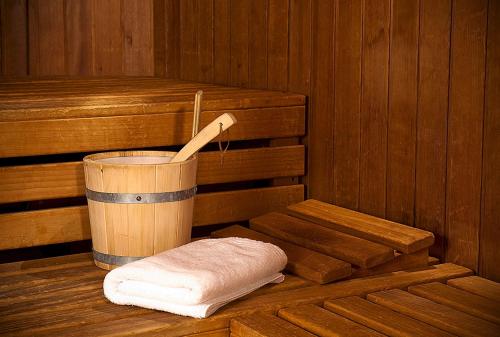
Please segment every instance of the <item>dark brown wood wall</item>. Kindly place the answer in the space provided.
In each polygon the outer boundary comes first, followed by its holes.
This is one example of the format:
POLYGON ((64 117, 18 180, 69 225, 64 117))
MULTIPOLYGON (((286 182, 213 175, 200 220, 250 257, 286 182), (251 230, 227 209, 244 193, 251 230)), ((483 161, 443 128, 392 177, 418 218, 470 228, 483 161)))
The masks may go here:
POLYGON ((500 0, 153 0, 87 0, 1 0, 2 73, 40 75, 65 74, 92 75, 121 74, 157 75, 247 87, 294 91, 309 95, 308 137, 304 140, 308 146, 308 196, 433 231, 437 239, 432 254, 477 270, 484 276, 500 280, 499 253, 495 246, 500 234, 500 0))

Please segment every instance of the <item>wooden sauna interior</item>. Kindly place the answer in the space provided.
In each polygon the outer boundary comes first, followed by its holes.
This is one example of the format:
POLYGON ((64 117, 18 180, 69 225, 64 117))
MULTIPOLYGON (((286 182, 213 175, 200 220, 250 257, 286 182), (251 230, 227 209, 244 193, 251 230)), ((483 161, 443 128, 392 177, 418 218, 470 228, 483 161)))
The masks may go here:
MULTIPOLYGON (((497 246, 500 232, 500 0, 83 0, 0 0, 0 82, 57 79, 100 81, 108 78, 151 77, 199 83, 210 88, 239 87, 249 98, 248 109, 266 108, 250 100, 256 90, 287 92, 269 96, 275 103, 276 116, 269 122, 286 124, 287 131, 265 130, 257 137, 237 132, 228 149, 237 151, 226 159, 229 166, 248 155, 245 150, 266 148, 267 154, 255 153, 255 161, 268 161, 275 171, 270 173, 253 166, 244 180, 237 177, 221 178, 226 172, 217 165, 199 167, 204 172, 200 198, 206 193, 226 193, 226 199, 202 202, 195 234, 201 236, 241 221, 305 199, 314 199, 432 232, 436 239, 428 254, 444 262, 450 262, 468 268, 481 277, 500 282, 500 254, 497 246), (222 207, 226 217, 209 213, 212 206, 222 207), (290 111, 305 122, 297 124, 282 111, 290 111), (257 195, 263 204, 248 206, 257 195), (232 206, 244 216, 240 218, 230 212, 232 206)), ((81 193, 44 201, 7 195, 4 181, 0 207, 0 251, 0 263, 85 251, 89 246, 89 229, 74 234, 69 243, 44 247, 9 246, 11 227, 24 221, 15 214, 54 207, 73 207, 86 205, 81 193)), ((30 142, 6 126, 12 121, 0 111, 1 173, 9 167, 66 161, 76 162, 93 149, 77 146, 63 153, 43 154, 21 149, 30 142)), ((219 161, 217 144, 207 147, 206 160, 219 161)), ((36 245, 36 235, 47 235, 30 219, 39 232, 25 232, 36 245)), ((248 132, 261 132, 250 116, 248 132)), ((175 150, 179 144, 171 141, 165 148, 175 150)), ((160 146, 154 143, 141 145, 148 149, 160 146)), ((115 149, 128 148, 120 142, 115 149)), ((214 104, 211 110, 222 110, 214 104)))

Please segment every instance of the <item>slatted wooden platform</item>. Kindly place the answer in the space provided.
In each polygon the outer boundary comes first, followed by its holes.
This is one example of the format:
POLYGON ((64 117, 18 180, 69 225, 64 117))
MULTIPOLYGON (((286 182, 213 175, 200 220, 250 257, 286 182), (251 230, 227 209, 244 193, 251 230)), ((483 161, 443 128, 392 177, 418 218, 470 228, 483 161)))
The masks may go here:
MULTIPOLYGON (((293 321, 291 317, 300 316, 300 312, 291 309, 301 305, 310 305, 321 306, 327 301, 353 296, 362 296, 392 289, 406 289, 407 287, 446 281, 471 275, 470 269, 451 264, 436 265, 424 270, 400 272, 384 275, 338 282, 325 285, 318 285, 298 277, 288 275, 284 283, 276 285, 269 285, 239 300, 229 304, 207 319, 195 319, 134 307, 114 305, 105 300, 102 291, 102 280, 107 272, 94 266, 90 253, 70 256, 0 265, 0 335, 13 336, 122 336, 130 335, 149 336, 229 336, 231 319, 259 313, 263 315, 274 315, 272 321, 283 320, 293 321)), ((483 306, 478 310, 487 317, 491 317, 491 307, 483 306)), ((414 286, 408 294, 412 296, 415 289, 422 289, 414 286)), ((244 330, 249 320, 242 320, 244 330)), ((314 315, 316 319, 322 320, 321 315, 314 315)), ((347 326, 355 324, 343 320, 347 326)), ((490 287, 495 290, 499 286, 495 284, 490 287)), ((425 289, 427 293, 432 293, 432 289, 425 289)), ((402 308, 400 315, 406 315, 402 308)), ((236 332, 237 336, 242 337, 241 333, 236 332)), ((328 311, 321 309, 322 314, 328 311)))
POLYGON ((6 204, 0 217, 0 250, 90 239, 88 212, 84 198, 84 180, 81 160, 85 154, 118 149, 156 149, 175 148, 187 142, 191 136, 192 112, 195 92, 201 88, 204 92, 201 121, 202 126, 224 112, 229 111, 237 117, 238 122, 222 140, 230 139, 232 144, 225 154, 222 167, 219 151, 215 145, 200 153, 197 181, 200 193, 195 197, 194 227, 243 221, 302 200, 305 190, 296 178, 304 174, 305 150, 297 138, 305 134, 305 96, 273 91, 245 89, 149 77, 73 79, 56 78, 35 80, 23 79, 3 79, 0 84, 0 204, 6 204))

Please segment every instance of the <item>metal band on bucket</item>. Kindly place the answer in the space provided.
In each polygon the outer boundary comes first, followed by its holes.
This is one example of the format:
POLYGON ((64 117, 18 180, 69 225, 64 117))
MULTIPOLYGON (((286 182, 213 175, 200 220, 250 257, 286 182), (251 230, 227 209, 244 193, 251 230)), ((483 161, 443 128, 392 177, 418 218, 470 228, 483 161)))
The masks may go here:
POLYGON ((119 266, 132 262, 145 258, 145 257, 146 256, 142 257, 118 256, 109 254, 105 254, 97 251, 93 249, 93 259, 102 263, 113 265, 117 265, 119 266))
POLYGON ((184 190, 170 192, 154 193, 111 193, 94 191, 87 188, 86 191, 86 197, 91 200, 100 202, 109 203, 134 204, 142 204, 157 203, 181 201, 193 197, 196 193, 197 188, 195 185, 194 187, 184 190))

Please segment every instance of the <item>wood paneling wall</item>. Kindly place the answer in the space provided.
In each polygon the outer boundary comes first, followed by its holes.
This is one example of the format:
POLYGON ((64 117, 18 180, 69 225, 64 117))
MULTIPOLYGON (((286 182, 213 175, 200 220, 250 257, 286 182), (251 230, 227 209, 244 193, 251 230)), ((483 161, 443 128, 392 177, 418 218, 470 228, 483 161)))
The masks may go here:
POLYGON ((1 0, 2 73, 40 75, 65 74, 91 75, 124 74, 155 75, 247 87, 294 91, 309 95, 308 136, 304 141, 308 148, 308 193, 311 197, 433 231, 437 238, 431 254, 475 269, 484 276, 500 280, 499 253, 495 246, 500 234, 500 44, 500 0, 234 0, 1 0))
POLYGON ((2 51, 1 65, 2 75, 28 75, 32 76, 63 75, 96 76, 107 75, 154 75, 154 39, 153 0, 0 0, 2 51))

